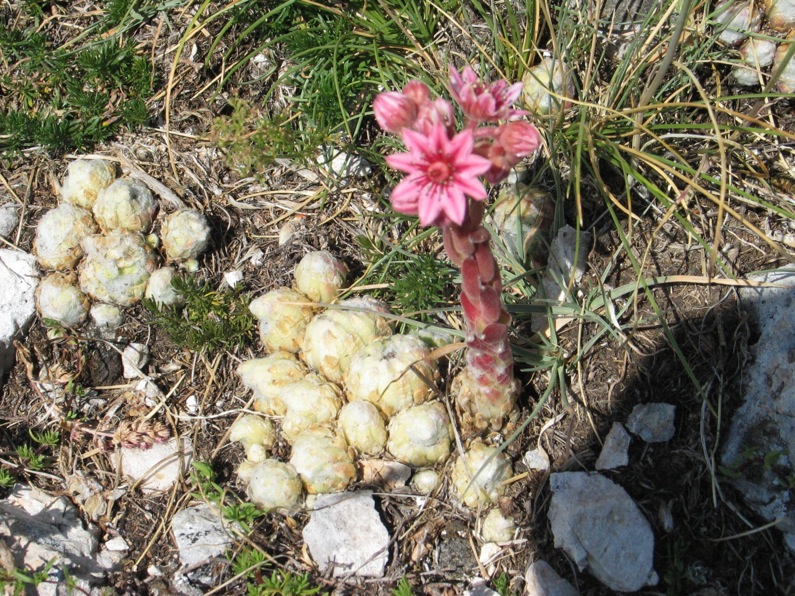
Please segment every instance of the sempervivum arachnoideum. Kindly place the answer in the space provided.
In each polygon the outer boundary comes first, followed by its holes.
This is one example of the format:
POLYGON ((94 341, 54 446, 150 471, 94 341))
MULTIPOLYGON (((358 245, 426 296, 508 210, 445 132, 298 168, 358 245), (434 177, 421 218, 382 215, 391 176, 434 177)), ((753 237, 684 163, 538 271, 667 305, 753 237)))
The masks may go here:
POLYGON ((44 214, 38 224, 33 244, 33 250, 39 264, 44 269, 64 270, 74 267, 83 255, 82 240, 98 231, 96 224, 90 212, 80 207, 65 203, 44 214))
POLYGON ((67 173, 60 187, 60 193, 64 202, 88 210, 92 209, 100 191, 110 185, 116 177, 116 170, 115 165, 107 161, 99 159, 79 159, 70 163, 67 169, 67 173))
POLYGON ((143 237, 139 234, 115 230, 107 235, 95 235, 84 238, 81 244, 85 255, 79 267, 80 288, 94 299, 122 306, 133 304, 143 297, 149 277, 156 268, 156 259, 143 237))
POLYGON ((274 352, 280 350, 296 353, 300 350, 306 328, 314 315, 315 309, 312 302, 304 295, 290 288, 282 287, 270 291, 252 301, 249 305, 249 309, 254 316, 258 320, 260 337, 267 352, 274 352))
POLYGON ((271 415, 282 416, 286 413, 286 406, 282 398, 282 388, 302 379, 307 375, 307 370, 294 354, 282 350, 265 357, 248 360, 241 363, 237 369, 237 373, 244 385, 253 391, 255 400, 254 409, 263 413, 271 415))
POLYGON ((356 476, 356 469, 344 438, 325 427, 314 427, 301 433, 294 441, 290 461, 300 476, 308 493, 313 494, 343 492, 356 476))
POLYGON ((430 352, 423 341, 417 336, 398 334, 376 340, 366 345, 352 357, 345 381, 349 401, 365 400, 374 403, 388 418, 411 406, 421 404, 431 397, 435 389, 434 382, 438 373, 435 364, 430 359, 430 352))
POLYGON ((459 457, 454 464, 451 479, 458 499, 468 507, 473 508, 495 502, 505 492, 507 480, 512 477, 512 468, 507 456, 496 447, 489 446, 477 439, 469 448, 464 455, 459 457))
POLYGON ((295 286, 299 292, 316 302, 328 303, 334 300, 344 285, 348 270, 344 263, 327 251, 313 251, 303 257, 294 270, 295 286))
POLYGON ((329 380, 336 383, 342 383, 349 369, 351 360, 363 347, 379 338, 391 335, 392 329, 388 319, 384 315, 389 312, 383 304, 369 297, 345 299, 338 306, 330 308, 315 316, 307 325, 301 347, 304 359, 313 369, 322 374, 329 380))
POLYGON ((452 437, 450 427, 450 420, 444 405, 438 402, 431 402, 411 407, 395 415, 390 421, 388 428, 387 450, 398 461, 417 467, 433 465, 446 459, 450 453, 452 437))

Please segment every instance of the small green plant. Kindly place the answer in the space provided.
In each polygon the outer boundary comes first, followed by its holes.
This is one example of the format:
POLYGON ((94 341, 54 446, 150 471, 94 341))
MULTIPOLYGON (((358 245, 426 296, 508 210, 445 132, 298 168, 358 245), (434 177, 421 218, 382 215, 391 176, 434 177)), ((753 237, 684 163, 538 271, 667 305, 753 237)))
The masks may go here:
POLYGON ((4 468, 0 468, 0 487, 6 489, 10 488, 14 485, 16 481, 15 477, 4 468))
POLYGON ((50 571, 54 565, 56 559, 52 558, 41 570, 35 572, 31 572, 26 570, 16 569, 9 571, 0 568, 0 588, 4 594, 9 593, 16 595, 27 594, 30 588, 36 589, 41 584, 47 581, 50 571))
POLYGON ((403 577, 398 584, 392 591, 392 596, 414 596, 414 592, 410 585, 405 577, 403 577))
POLYGON ((23 444, 16 448, 16 454, 19 459, 22 466, 32 470, 39 471, 45 468, 47 463, 47 459, 43 454, 39 453, 31 446, 27 444, 23 444))
POLYGON ((512 596, 512 593, 510 589, 510 579, 507 574, 503 572, 493 580, 494 590, 500 594, 500 596, 512 596))
POLYGON ((29 430, 29 434, 33 441, 41 445, 53 447, 57 445, 60 439, 60 432, 56 430, 49 430, 37 433, 32 430, 29 430))
POLYGON ((237 523, 246 534, 250 533, 254 524, 264 513, 251 503, 243 501, 217 483, 215 473, 210 464, 196 460, 193 464, 192 480, 198 491, 191 496, 195 498, 205 500, 216 505, 226 520, 237 523))
POLYGON ((253 341, 256 329, 253 316, 248 309, 250 297, 240 286, 228 289, 214 290, 208 282, 185 276, 176 277, 172 283, 176 291, 185 298, 181 304, 168 306, 156 304, 154 300, 144 298, 143 305, 150 314, 153 325, 163 330, 175 344, 196 351, 209 351, 239 348, 253 341))
POLYGON ((260 551, 252 548, 248 548, 241 551, 232 561, 232 570, 235 575, 243 576, 247 582, 247 588, 246 595, 251 596, 309 596, 320 593, 320 587, 313 587, 308 574, 297 575, 288 571, 272 570, 269 576, 263 572, 262 567, 270 561, 269 557, 260 551))

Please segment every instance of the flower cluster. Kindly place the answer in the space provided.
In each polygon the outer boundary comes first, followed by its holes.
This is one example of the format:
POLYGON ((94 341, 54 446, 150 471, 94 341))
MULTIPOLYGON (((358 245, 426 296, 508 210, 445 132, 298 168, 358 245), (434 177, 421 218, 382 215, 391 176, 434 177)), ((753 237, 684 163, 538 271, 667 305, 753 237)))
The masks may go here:
POLYGON ((390 155, 386 159, 390 166, 409 175, 393 191, 391 199, 394 208, 401 213, 418 216, 422 225, 462 225, 467 209, 467 197, 477 201, 485 200, 487 192, 479 177, 492 184, 502 181, 520 160, 536 150, 540 142, 538 131, 529 123, 518 119, 527 113, 511 107, 521 94, 522 83, 508 85, 504 80, 485 85, 469 66, 461 72, 450 68, 450 92, 466 118, 462 130, 456 132, 454 106, 442 98, 432 99, 428 86, 418 81, 409 82, 401 92, 383 92, 374 99, 374 112, 379 125, 386 131, 400 134, 409 152, 390 155))

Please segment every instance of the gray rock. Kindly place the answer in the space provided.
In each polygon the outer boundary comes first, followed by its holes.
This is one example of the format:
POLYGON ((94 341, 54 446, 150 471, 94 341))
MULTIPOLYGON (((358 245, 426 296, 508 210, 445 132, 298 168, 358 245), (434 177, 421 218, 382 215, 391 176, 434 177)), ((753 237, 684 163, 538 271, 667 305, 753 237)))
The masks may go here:
POLYGON ((559 576, 555 570, 545 561, 539 560, 529 565, 526 571, 525 578, 525 596, 578 596, 578 591, 566 580, 559 576))
POLYGON ((410 479, 412 471, 410 467, 399 462, 379 459, 367 459, 359 461, 362 472, 362 481, 366 484, 370 484, 384 487, 390 489, 405 487, 410 479))
POLYGON ((546 452, 539 448, 535 448, 527 451, 523 458, 523 461, 528 469, 534 470, 545 471, 550 468, 550 461, 546 452))
POLYGON ((133 481, 138 482, 143 492, 155 492, 165 490, 171 487, 183 473, 187 473, 190 467, 193 455, 193 448, 190 439, 184 437, 179 444, 175 438, 165 443, 155 444, 150 449, 122 448, 112 460, 115 468, 123 474, 130 477, 133 481))
POLYGON ((0 249, 0 382, 13 362, 15 351, 13 341, 26 332, 35 316, 35 290, 38 284, 39 276, 34 256, 25 253, 7 249, 0 249))
POLYGON ((602 450, 595 464, 596 470, 607 470, 628 465, 628 449, 631 441, 631 437, 622 424, 618 422, 614 423, 605 439, 602 450))
POLYGON ((123 375, 125 379, 136 379, 141 377, 143 372, 142 370, 146 365, 149 359, 149 348, 144 344, 133 342, 124 348, 122 355, 123 375))
MULTIPOLYGON (((171 527, 178 550, 180 561, 184 569, 194 569, 224 554, 227 548, 233 544, 233 540, 226 528, 222 519, 215 508, 206 503, 178 511, 172 518, 171 527)), ((209 581, 203 582, 208 584, 212 582, 212 577, 208 577, 209 581)))
POLYGON ((54 497, 28 485, 17 485, 7 499, 0 501, 0 543, 9 549, 16 567, 29 573, 40 571, 52 562, 47 582, 39 585, 37 594, 57 594, 64 593, 66 581, 65 571, 79 580, 82 587, 90 581, 97 583, 109 569, 101 564, 102 560, 97 558, 98 542, 98 529, 84 527, 77 508, 64 497, 54 497))
POLYGON ((551 474, 550 485, 553 493, 548 513, 556 547, 563 549, 582 570, 586 570, 612 590, 624 592, 636 591, 647 585, 655 585, 659 579, 653 568, 654 537, 650 524, 624 489, 601 475, 582 472, 568 472, 551 474))
POLYGON ((19 205, 11 203, 0 206, 0 237, 8 239, 17 229, 19 221, 19 205))
POLYGON ((383 577, 386 564, 390 537, 377 512, 371 491, 358 491, 360 492, 322 495, 317 496, 311 517, 303 531, 303 536, 313 559, 322 570, 333 567, 333 577, 351 574, 370 577, 383 577))
POLYGON ((499 596, 499 593, 493 590, 487 586, 485 580, 478 578, 477 580, 473 581, 469 588, 464 591, 462 596, 499 596))
POLYGON ((627 421, 626 427, 629 431, 638 436, 647 443, 666 442, 673 438, 675 431, 675 408, 674 404, 658 403, 650 403, 646 404, 639 404, 634 407, 627 421))
POLYGON ((749 506, 768 521, 780 520, 777 526, 784 534, 785 540, 790 550, 795 551, 795 506, 790 488, 790 480, 795 472, 795 343, 795 273, 790 268, 769 273, 756 279, 783 286, 779 288, 746 288, 740 291, 742 301, 758 328, 759 338, 754 348, 754 359, 745 373, 744 404, 734 413, 720 461, 730 471, 731 481, 741 492, 749 506))

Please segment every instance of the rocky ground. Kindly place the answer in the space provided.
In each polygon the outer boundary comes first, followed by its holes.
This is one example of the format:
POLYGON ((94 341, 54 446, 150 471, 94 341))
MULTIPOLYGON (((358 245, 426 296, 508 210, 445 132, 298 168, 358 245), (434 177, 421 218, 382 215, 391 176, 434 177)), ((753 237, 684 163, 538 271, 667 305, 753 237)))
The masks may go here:
MULTIPOLYGON (((493 507, 462 506, 449 481, 455 456, 436 466, 442 480, 428 492, 418 489, 415 470, 376 458, 357 467, 357 479, 344 493, 309 499, 303 510, 261 515, 246 503, 245 485, 235 475, 245 450, 227 439, 232 421, 251 409, 251 393, 235 373, 240 362, 265 355, 253 321, 241 317, 240 343, 189 346, 174 340, 174 328, 138 303, 124 309, 121 324, 107 328, 90 321, 74 329, 56 329, 35 311, 35 289, 43 273, 32 253, 36 226, 60 201, 58 188, 74 155, 54 157, 32 151, 0 165, 4 248, 0 254, 0 340, 5 366, 0 408, 3 484, 0 506, 0 561, 6 582, 44 593, 190 594, 205 593, 324 593, 431 594, 614 594, 787 594, 795 584, 795 523, 790 502, 794 479, 791 288, 788 277, 750 277, 790 262, 791 226, 783 215, 748 207, 744 222, 726 221, 724 252, 737 279, 712 279, 710 258, 683 227, 648 216, 606 222, 603 202, 586 197, 582 204, 587 258, 580 264, 573 290, 584 315, 556 318, 552 328, 529 315, 522 291, 508 290, 522 390, 516 417, 504 432, 486 437, 494 445, 504 445, 512 471, 493 507), (634 259, 645 259, 648 285, 637 284, 634 259), (780 242, 778 252, 745 225, 752 224, 780 242), (130 347, 149 356, 131 363, 130 347), (622 235, 630 235, 631 253, 625 250, 622 235)), ((407 232, 406 224, 389 216, 384 176, 357 161, 356 173, 278 160, 254 179, 229 166, 209 135, 213 117, 224 110, 228 95, 197 97, 192 91, 204 82, 200 55, 186 54, 174 85, 170 117, 97 146, 92 153, 115 164, 120 174, 142 180, 158 200, 157 232, 168 215, 189 207, 206 216, 212 237, 193 276, 208 283, 202 295, 227 295, 235 284, 250 298, 293 283, 293 267, 311 250, 328 250, 346 263, 351 296, 379 292, 395 280, 370 278, 376 240, 397 243, 407 232)), ((460 353, 450 351, 439 358, 441 400, 450 404, 449 381, 460 366, 460 353)), ((200 330, 245 311, 234 299, 188 325, 200 330)), ((783 204, 791 204, 791 153, 783 152, 775 190, 783 204)), ((707 234, 719 215, 697 204, 687 215, 707 234)), ((783 130, 791 127, 791 99, 770 110, 783 130)), ((441 255, 441 239, 436 233, 417 245, 431 255, 441 255)), ((558 210, 569 225, 579 216, 572 200, 558 210)), ((461 322, 455 312, 435 318, 437 325, 455 327, 461 322)), ((550 156, 543 151, 522 165, 530 172, 550 156)), ((287 460, 290 446, 279 439, 273 454, 287 460)), ((176 29, 157 42, 172 47, 180 40, 176 29)), ((532 284, 543 284, 543 269, 532 274, 532 284)), ((171 62, 164 59, 157 66, 165 74, 171 62)))

